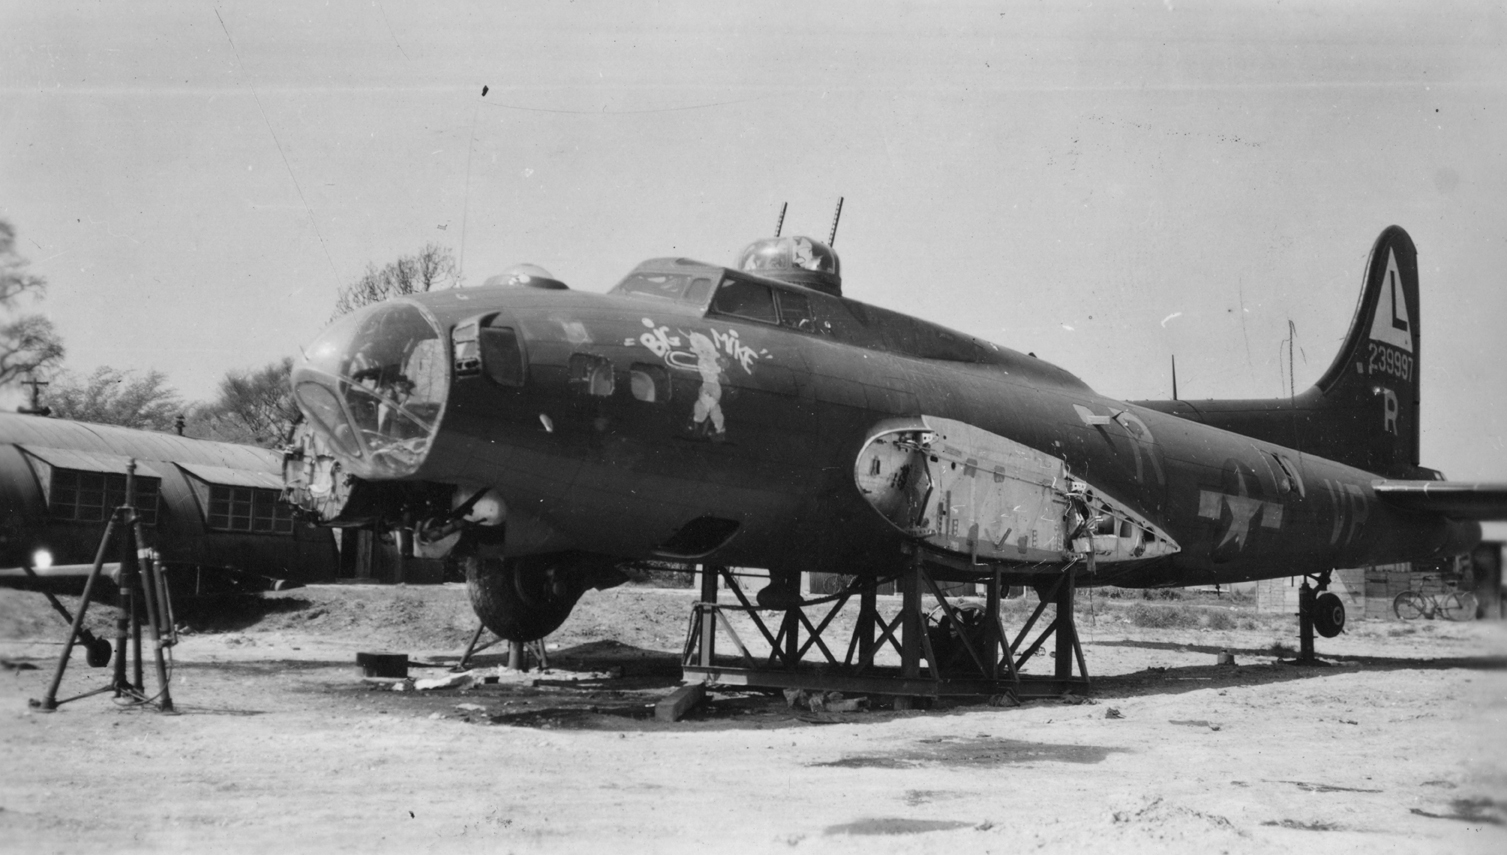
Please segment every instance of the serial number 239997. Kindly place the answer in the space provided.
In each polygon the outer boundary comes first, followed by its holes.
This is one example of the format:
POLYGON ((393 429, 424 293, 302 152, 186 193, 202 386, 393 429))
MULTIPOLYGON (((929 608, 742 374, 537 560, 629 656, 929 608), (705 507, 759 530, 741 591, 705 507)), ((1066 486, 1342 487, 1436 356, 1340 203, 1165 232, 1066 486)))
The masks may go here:
POLYGON ((1384 346, 1371 342, 1369 346, 1369 353, 1368 374, 1383 373, 1389 374, 1405 380, 1410 380, 1414 360, 1412 356, 1393 348, 1384 346))

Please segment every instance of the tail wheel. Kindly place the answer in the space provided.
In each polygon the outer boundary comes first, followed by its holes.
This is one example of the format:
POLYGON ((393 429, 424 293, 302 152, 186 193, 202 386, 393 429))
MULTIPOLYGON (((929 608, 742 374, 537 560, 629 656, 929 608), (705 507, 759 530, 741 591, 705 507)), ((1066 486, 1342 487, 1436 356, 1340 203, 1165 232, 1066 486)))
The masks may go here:
POLYGON ((1393 602, 1393 609, 1397 617, 1403 620, 1413 620, 1421 618, 1426 614, 1427 606, 1422 596, 1416 592, 1407 591, 1398 595, 1393 602))
POLYGON ((1343 601, 1335 593, 1325 593, 1318 596, 1315 600, 1313 618, 1315 630, 1324 638, 1334 638, 1343 631, 1346 619, 1346 611, 1343 601))

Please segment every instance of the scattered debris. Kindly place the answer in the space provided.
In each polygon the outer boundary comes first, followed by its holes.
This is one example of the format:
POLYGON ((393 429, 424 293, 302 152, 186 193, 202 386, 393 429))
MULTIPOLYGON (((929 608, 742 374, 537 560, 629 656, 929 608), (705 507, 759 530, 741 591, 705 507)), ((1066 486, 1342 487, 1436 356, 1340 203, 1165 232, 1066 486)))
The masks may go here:
POLYGON ((1262 826, 1278 827, 1301 830, 1320 831, 1331 831, 1340 830, 1341 826, 1335 823, 1322 821, 1304 822, 1288 819, 1261 822, 1262 826))
POLYGON ((1249 832, 1237 827, 1222 815, 1207 813, 1165 801, 1162 797, 1156 796, 1147 801, 1137 810, 1114 811, 1111 815, 1113 823, 1145 823, 1158 826, 1170 820, 1197 820, 1207 824, 1214 830, 1234 834, 1239 837, 1250 837, 1249 832))
POLYGON ((1106 710, 1104 718, 1109 719, 1122 719, 1125 717, 1117 708, 1111 707, 1106 710))
POLYGON ((970 823, 958 821, 883 817, 862 819, 851 822, 830 826, 824 830, 826 835, 876 836, 896 836, 957 829, 969 827, 970 823))
POLYGON ((819 693, 810 699, 810 708, 814 711, 824 711, 837 713, 850 712, 856 712, 867 708, 868 698, 846 698, 839 692, 828 692, 823 696, 819 693))
POLYGON ((413 689, 421 691, 452 688, 468 688, 479 682, 478 677, 474 672, 463 672, 455 674, 451 674, 440 677, 413 680, 413 689))
POLYGON ((869 704, 868 698, 845 698, 841 692, 826 692, 787 688, 783 692, 790 709, 805 709, 815 712, 827 712, 836 713, 855 712, 867 709, 869 704))
POLYGON ((1017 707, 1021 706, 1020 700, 1012 693, 1004 693, 989 697, 988 705, 998 707, 1017 707))
POLYGON ((16 662, 6 659, 0 659, 0 668, 9 671, 14 671, 37 670, 37 666, 31 663, 25 662, 16 662))
POLYGON ((1371 793, 1380 793, 1384 791, 1377 789, 1353 788, 1340 786, 1288 780, 1279 782, 1293 785, 1307 792, 1325 793, 1338 792, 1371 793))
POLYGON ((1432 818, 1450 819, 1479 824, 1502 825, 1507 824, 1507 802, 1499 802, 1490 798, 1467 798, 1453 800, 1451 804, 1452 812, 1445 814, 1432 813, 1418 808, 1411 808, 1410 812, 1416 815, 1432 818))
POLYGON ((462 703, 456 705, 455 709, 465 712, 483 712, 487 709, 483 705, 472 703, 462 703))

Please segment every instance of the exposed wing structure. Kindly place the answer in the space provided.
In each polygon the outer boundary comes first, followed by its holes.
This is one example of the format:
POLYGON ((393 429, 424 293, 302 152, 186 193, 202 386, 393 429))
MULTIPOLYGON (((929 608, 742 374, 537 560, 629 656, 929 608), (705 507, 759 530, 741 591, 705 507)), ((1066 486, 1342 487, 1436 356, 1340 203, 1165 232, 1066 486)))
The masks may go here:
POLYGON ((1476 520, 1507 520, 1507 483, 1474 483, 1470 482, 1389 480, 1376 482, 1373 487, 1377 497, 1388 504, 1404 510, 1435 513, 1457 519, 1476 520))

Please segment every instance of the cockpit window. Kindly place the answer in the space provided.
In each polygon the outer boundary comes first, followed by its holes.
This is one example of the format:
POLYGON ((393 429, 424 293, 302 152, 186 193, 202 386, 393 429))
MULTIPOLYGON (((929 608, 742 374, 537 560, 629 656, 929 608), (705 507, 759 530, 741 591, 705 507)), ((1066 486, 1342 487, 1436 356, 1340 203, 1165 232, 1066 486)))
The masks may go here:
POLYGON ((704 305, 711 293, 713 283, 711 279, 706 277, 697 277, 692 280, 686 290, 683 301, 700 305, 704 305))
POLYGON ((782 290, 777 292, 780 320, 781 325, 803 330, 813 330, 814 322, 811 310, 809 297, 805 294, 782 290))
POLYGON ((769 324, 778 323, 772 291, 769 286, 760 283, 736 279, 727 279, 722 283, 712 302, 711 311, 721 314, 769 324))
POLYGON ((650 298, 698 305, 704 305, 713 285, 711 278, 683 274, 634 271, 613 289, 612 293, 621 295, 650 298))

